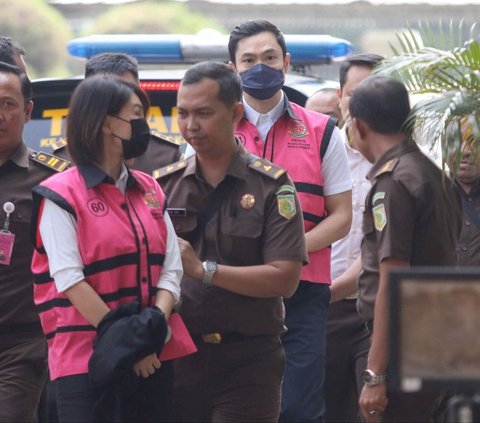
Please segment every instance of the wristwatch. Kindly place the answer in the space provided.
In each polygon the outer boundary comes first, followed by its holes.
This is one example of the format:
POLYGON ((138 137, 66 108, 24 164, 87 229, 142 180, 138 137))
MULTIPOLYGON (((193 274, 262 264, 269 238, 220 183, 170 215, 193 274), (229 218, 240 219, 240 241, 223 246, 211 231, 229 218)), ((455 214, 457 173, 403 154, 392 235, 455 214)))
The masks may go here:
POLYGON ((366 386, 372 387, 386 382, 386 374, 380 375, 375 374, 372 370, 368 369, 366 369, 363 373, 363 379, 366 386))
POLYGON ((203 282, 205 284, 210 284, 214 275, 217 271, 218 270, 218 266, 216 262, 207 260, 202 263, 203 268, 205 271, 203 282))

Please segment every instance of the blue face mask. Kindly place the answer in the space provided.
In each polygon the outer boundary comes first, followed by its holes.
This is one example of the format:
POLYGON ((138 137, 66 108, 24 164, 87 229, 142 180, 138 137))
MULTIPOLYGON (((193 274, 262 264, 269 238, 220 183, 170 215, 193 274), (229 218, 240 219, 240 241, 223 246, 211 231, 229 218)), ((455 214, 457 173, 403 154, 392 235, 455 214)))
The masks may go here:
POLYGON ((260 100, 265 100, 274 96, 282 87, 285 80, 283 70, 278 70, 263 64, 258 64, 240 74, 243 90, 254 98, 260 100))

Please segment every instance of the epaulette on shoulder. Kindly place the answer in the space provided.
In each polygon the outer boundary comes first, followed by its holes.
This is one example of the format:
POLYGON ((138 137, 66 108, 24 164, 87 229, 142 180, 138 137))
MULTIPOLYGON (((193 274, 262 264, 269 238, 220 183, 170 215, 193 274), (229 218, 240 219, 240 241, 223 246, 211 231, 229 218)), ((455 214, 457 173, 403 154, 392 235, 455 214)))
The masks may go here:
POLYGON ((375 175, 375 179, 376 178, 381 175, 387 173, 391 173, 394 169, 398 163, 399 159, 397 158, 393 158, 385 163, 377 172, 375 175))
POLYGON ((179 170, 183 169, 186 167, 187 163, 185 159, 176 162, 158 169, 154 170, 152 173, 153 178, 158 179, 170 174, 174 173, 179 170))
POLYGON ((150 132, 152 138, 157 141, 165 143, 170 144, 173 146, 179 147, 181 143, 174 138, 168 135, 154 131, 150 132))
POLYGON ((55 142, 51 144, 52 151, 55 153, 56 152, 64 148, 68 145, 67 141, 64 139, 60 139, 55 142))
POLYGON ((248 167, 253 169, 275 180, 279 178, 287 172, 287 170, 281 167, 277 166, 266 160, 253 155, 249 155, 248 162, 248 167))
POLYGON ((57 172, 61 172, 70 167, 71 163, 70 161, 61 158, 51 154, 43 152, 38 152, 32 151, 29 157, 34 161, 43 165, 57 172))

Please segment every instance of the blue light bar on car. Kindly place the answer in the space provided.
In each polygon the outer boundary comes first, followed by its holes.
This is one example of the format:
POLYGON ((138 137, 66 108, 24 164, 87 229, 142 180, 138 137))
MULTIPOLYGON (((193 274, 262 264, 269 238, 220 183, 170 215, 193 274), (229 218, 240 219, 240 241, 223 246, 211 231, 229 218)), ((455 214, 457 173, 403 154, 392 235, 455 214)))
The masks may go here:
MULTIPOLYGON (((140 63, 151 64, 187 64, 207 60, 228 61, 228 36, 215 33, 208 32, 203 34, 191 35, 167 34, 121 34, 95 35, 71 40, 67 47, 70 54, 77 57, 89 58, 98 54, 108 52, 119 52, 133 55, 140 63)), ((306 35, 290 34, 285 36, 287 48, 291 55, 291 64, 307 64, 322 63, 340 59, 350 54, 353 50, 351 43, 345 40, 327 35, 306 35)))

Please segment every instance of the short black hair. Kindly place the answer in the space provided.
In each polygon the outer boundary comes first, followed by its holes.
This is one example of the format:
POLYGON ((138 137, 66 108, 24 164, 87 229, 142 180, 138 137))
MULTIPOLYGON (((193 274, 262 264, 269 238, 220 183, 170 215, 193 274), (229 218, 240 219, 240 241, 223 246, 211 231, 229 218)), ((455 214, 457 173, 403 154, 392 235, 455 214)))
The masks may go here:
POLYGON ((85 78, 99 74, 108 74, 121 75, 127 72, 130 72, 138 82, 139 78, 138 69, 138 61, 133 57, 124 53, 103 53, 92 57, 86 62, 85 69, 85 78))
POLYGON ((237 102, 242 100, 242 89, 240 77, 237 72, 224 63, 218 62, 211 62, 205 61, 196 64, 189 68, 182 79, 182 85, 188 85, 197 83, 206 78, 214 80, 218 83, 219 86, 218 99, 223 102, 226 106, 230 106, 237 102))
POLYGON ((367 77, 354 91, 349 103, 349 109, 351 118, 357 118, 362 120, 374 131, 381 134, 391 134, 405 132, 407 131, 404 125, 407 118, 410 112, 410 107, 408 93, 403 83, 390 77, 378 75, 367 77))
POLYGON ((275 37, 282 50, 284 58, 286 55, 287 51, 285 39, 283 33, 273 24, 268 21, 258 19, 260 20, 252 20, 244 22, 238 25, 231 31, 228 46, 230 61, 235 64, 235 56, 239 41, 245 38, 264 32, 271 32, 275 37))
POLYGON ((66 133, 72 158, 76 164, 92 164, 101 161, 103 153, 103 137, 102 126, 107 116, 116 116, 129 101, 133 93, 137 95, 141 101, 145 112, 148 108, 148 98, 146 94, 139 86, 114 75, 97 75, 85 79, 78 85, 72 95, 69 106, 69 114, 67 120, 67 128, 66 133))
POLYGON ((25 55, 26 51, 9 37, 5 36, 0 36, 0 61, 7 63, 14 66, 18 66, 15 57, 16 54, 25 55))
POLYGON ((363 53, 359 54, 350 56, 343 61, 340 65, 339 76, 340 88, 342 89, 345 84, 347 79, 347 75, 350 68, 355 66, 364 67, 368 68, 372 70, 385 58, 376 54, 371 54, 363 53))
POLYGON ((30 80, 26 74, 21 72, 21 70, 15 65, 1 61, 0 62, 0 73, 11 73, 17 75, 20 79, 22 95, 24 99, 25 104, 31 101, 33 94, 32 89, 32 85, 30 80))

